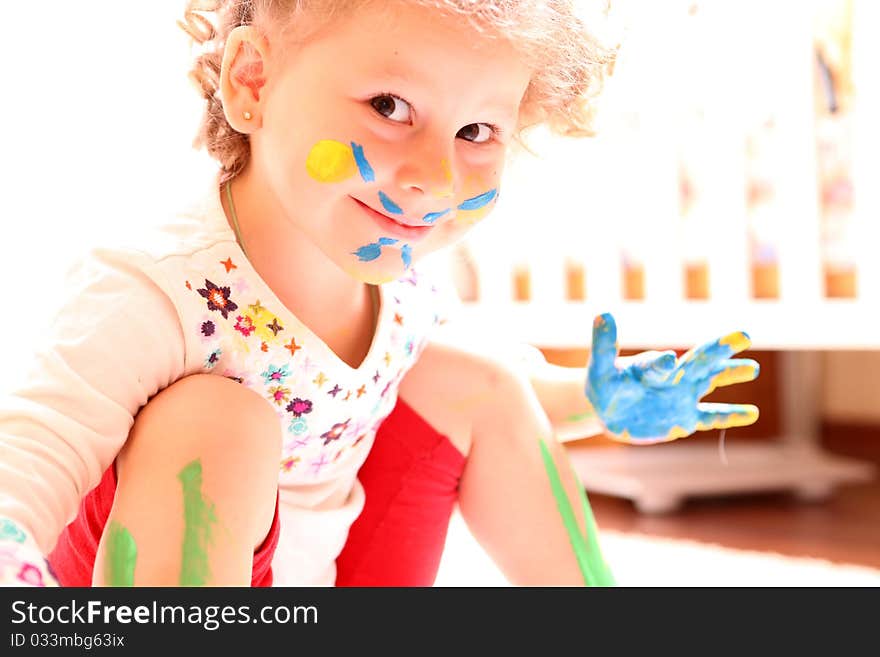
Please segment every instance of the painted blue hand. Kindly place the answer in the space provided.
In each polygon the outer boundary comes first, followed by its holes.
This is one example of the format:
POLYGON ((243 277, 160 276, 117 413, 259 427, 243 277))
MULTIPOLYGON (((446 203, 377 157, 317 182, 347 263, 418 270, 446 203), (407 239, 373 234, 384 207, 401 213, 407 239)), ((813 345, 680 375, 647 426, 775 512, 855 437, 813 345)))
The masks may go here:
POLYGON ((701 398, 720 386, 749 381, 757 378, 760 368, 756 361, 749 359, 730 359, 733 355, 748 348, 751 344, 748 335, 743 332, 736 332, 694 348, 677 358, 675 352, 644 352, 631 357, 619 357, 616 326, 613 317, 606 313, 594 320, 591 353, 587 368, 586 395, 611 436, 622 442, 644 444, 669 441, 690 435, 696 431, 750 425, 758 418, 758 409, 755 405, 709 403, 699 402, 701 398))

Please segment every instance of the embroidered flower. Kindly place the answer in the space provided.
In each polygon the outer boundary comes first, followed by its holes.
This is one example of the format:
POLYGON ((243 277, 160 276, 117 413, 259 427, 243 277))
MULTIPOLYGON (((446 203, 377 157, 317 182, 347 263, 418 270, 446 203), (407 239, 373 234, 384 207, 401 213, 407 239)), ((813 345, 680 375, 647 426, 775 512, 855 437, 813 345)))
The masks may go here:
POLYGON ((284 327, 279 324, 277 317, 273 317, 273 321, 265 326, 273 332, 273 336, 277 336, 279 332, 284 330, 284 327))
POLYGON ((4 518, 0 522, 0 541, 14 541, 17 543, 24 543, 26 537, 25 536, 23 531, 15 523, 4 518))
POLYGON ((313 469, 312 474, 317 475, 320 473, 322 467, 330 464, 330 461, 326 461, 326 455, 322 453, 319 459, 311 462, 313 469))
POLYGON ((230 287, 219 287, 207 279, 205 279, 206 288, 199 288, 198 293, 203 297, 207 299, 207 306, 209 310, 220 312, 224 319, 228 319, 228 313, 237 309, 238 307, 230 298, 230 287))
POLYGON ((286 410, 292 413, 296 417, 300 417, 304 414, 310 413, 313 409, 313 405, 312 401, 299 398, 295 398, 287 405, 286 410))
POLYGON ((279 367, 270 364, 266 371, 262 372, 261 375, 264 379, 264 384, 277 383, 284 383, 287 378, 291 375, 288 364, 284 364, 283 366, 279 367))
POLYGON ((360 417, 351 427, 351 431, 348 432, 352 436, 356 436, 362 433, 367 429, 368 425, 364 418, 360 417))
POLYGON ((42 572, 34 565, 26 563, 22 565, 20 570, 17 576, 18 580, 23 582, 31 586, 44 587, 45 585, 43 581, 42 572))
POLYGON ((214 335, 216 327, 213 321, 208 320, 201 323, 200 328, 200 332, 202 336, 206 337, 210 337, 214 335))
POLYGON ((10 540, 19 543, 24 543, 26 539, 26 536, 23 531, 18 526, 8 519, 0 519, 0 540, 10 540))
POLYGON ((384 398, 386 396, 390 389, 393 383, 393 380, 389 380, 386 384, 381 393, 380 398, 384 398))
POLYGON ((280 386, 273 386, 268 389, 270 398, 278 405, 280 405, 287 401, 291 391, 289 388, 280 386))
POLYGON ((237 295, 242 295, 246 293, 251 289, 245 278, 241 278, 232 283, 232 285, 237 295))
POLYGON ((404 348, 407 356, 412 356, 414 349, 414 345, 413 338, 411 337, 407 339, 404 348))
POLYGON ((206 359, 204 365, 207 368, 212 369, 216 366, 219 361, 220 356, 222 353, 222 349, 218 348, 213 351, 209 355, 206 359))
POLYGON ((297 438, 292 441, 289 446, 289 450, 295 450, 307 446, 311 439, 311 436, 305 436, 305 438, 297 438))
POLYGON ((288 456, 282 460, 281 465, 282 470, 286 472, 290 472, 297 464, 301 459, 299 456, 288 456))
POLYGON ((250 336, 255 331, 255 327, 253 321, 250 316, 246 315, 242 316, 240 315, 236 317, 236 322, 234 329, 238 331, 246 337, 250 336))
POLYGON ((306 419, 298 416, 289 424, 288 429, 289 432, 295 435, 301 435, 305 433, 308 429, 308 425, 306 419))
POLYGON ((350 419, 344 421, 346 422, 334 424, 330 430, 321 435, 321 438, 324 439, 324 446, 326 446, 333 441, 339 440, 342 435, 348 426, 350 419))

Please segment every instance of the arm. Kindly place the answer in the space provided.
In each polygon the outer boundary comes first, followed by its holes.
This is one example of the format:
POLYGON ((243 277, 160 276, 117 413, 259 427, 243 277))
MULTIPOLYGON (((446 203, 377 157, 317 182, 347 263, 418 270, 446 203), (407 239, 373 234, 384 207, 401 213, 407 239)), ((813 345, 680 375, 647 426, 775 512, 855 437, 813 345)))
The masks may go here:
POLYGON ((540 359, 528 360, 525 364, 527 375, 534 392, 548 418, 553 431, 557 439, 564 442, 598 435, 606 431, 605 427, 586 395, 584 385, 587 378, 586 367, 577 368, 560 366, 548 363, 538 351, 540 359))
POLYGON ((36 572, 68 522, 75 517, 81 498, 98 483, 126 440, 136 412, 153 395, 183 374, 184 350, 183 335, 174 305, 147 272, 153 264, 145 255, 96 249, 66 290, 66 301, 55 317, 48 333, 51 341, 36 353, 30 369, 0 402, 0 582, 40 583, 36 572))
MULTIPOLYGON (((753 405, 699 403, 700 399, 718 387, 753 380, 759 375, 759 364, 753 360, 729 358, 751 345, 746 333, 736 332, 696 347, 677 359, 675 352, 646 351, 629 357, 619 357, 615 323, 610 314, 595 318, 590 359, 584 368, 563 367, 547 363, 540 351, 528 345, 500 345, 484 338, 482 353, 490 353, 527 377, 557 439, 565 441, 606 433, 622 443, 646 444, 672 440, 690 435, 696 431, 753 424, 758 416, 758 409, 753 405)), ((449 335, 465 336, 474 334, 457 327, 454 334, 446 327, 449 335)))

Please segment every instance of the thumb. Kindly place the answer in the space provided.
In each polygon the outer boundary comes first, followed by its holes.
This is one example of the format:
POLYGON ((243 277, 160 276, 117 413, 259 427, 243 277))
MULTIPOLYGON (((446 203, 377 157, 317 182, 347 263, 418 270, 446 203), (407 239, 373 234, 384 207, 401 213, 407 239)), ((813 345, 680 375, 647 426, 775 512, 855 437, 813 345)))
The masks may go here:
POLYGON ((616 325, 613 317, 609 312, 595 317, 593 324, 591 353, 588 367, 590 379, 594 381, 607 378, 616 370, 615 365, 618 354, 617 333, 616 325))

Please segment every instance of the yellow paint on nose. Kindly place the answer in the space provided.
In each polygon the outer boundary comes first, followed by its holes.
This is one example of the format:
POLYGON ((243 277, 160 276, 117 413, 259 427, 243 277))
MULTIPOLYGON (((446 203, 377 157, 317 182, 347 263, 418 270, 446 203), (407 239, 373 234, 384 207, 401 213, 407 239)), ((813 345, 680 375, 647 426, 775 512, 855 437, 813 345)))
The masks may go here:
POLYGON ((441 165, 445 181, 446 184, 440 189, 436 189, 431 192, 433 197, 439 199, 450 198, 454 197, 454 181, 451 167, 449 163, 446 159, 441 159, 441 165))
POLYGON ((343 181, 355 175, 358 171, 357 164, 351 146, 334 140, 322 140, 314 146, 307 157, 306 166, 309 175, 316 180, 323 183, 335 183, 343 181))

